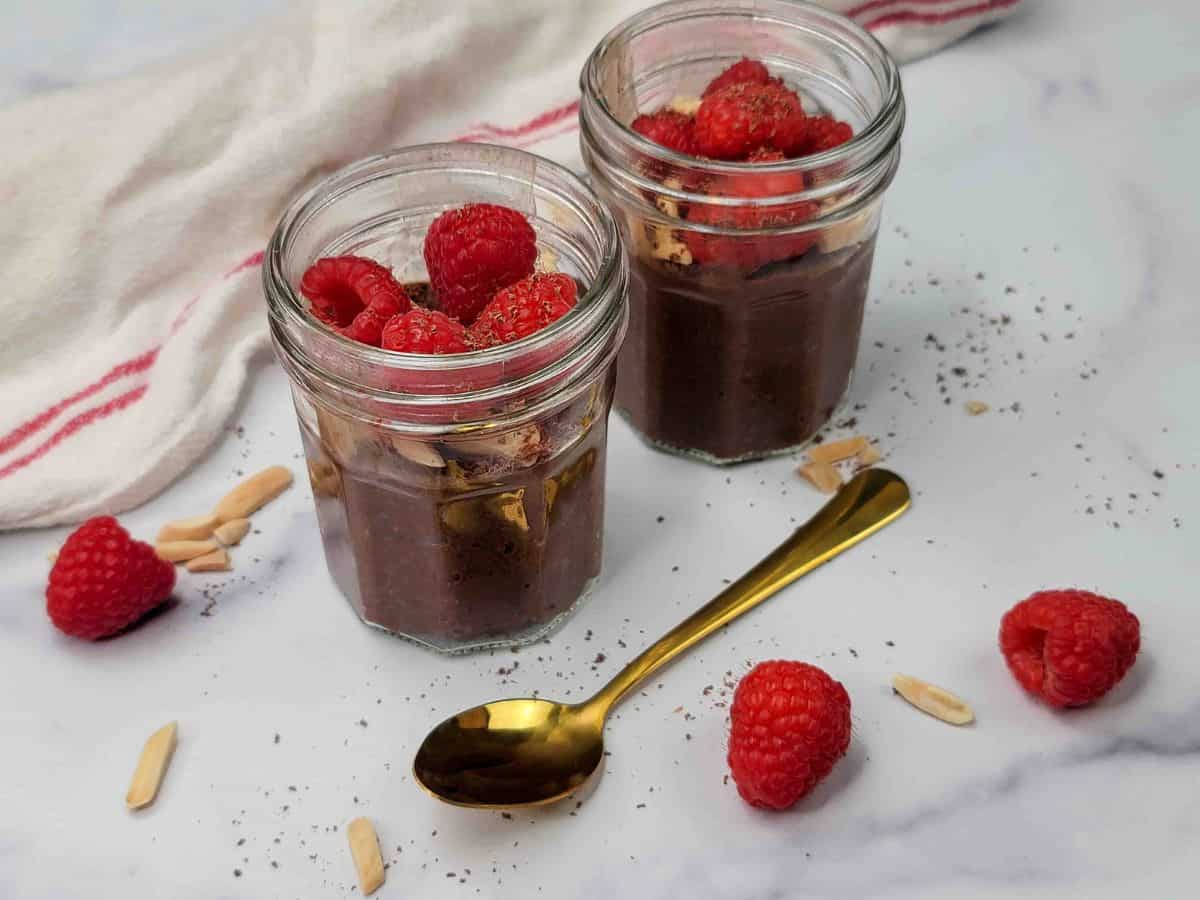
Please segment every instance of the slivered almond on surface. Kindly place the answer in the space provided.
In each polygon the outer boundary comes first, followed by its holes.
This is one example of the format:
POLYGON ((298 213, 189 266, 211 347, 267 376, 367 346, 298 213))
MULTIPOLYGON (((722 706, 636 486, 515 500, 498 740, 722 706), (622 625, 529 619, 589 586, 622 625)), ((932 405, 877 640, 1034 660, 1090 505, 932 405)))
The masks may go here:
POLYGON ((132 779, 126 798, 127 808, 131 810, 139 809, 149 805, 154 801, 177 744, 177 723, 173 721, 161 728, 149 737, 144 746, 132 779))
POLYGON ((349 845, 356 870, 361 893, 365 896, 371 894, 384 883, 385 873, 377 836, 371 821, 365 817, 359 817, 350 822, 347 831, 349 845))
POLYGON ((246 518, 279 495, 291 484, 293 479, 290 470, 282 466, 273 466, 262 471, 243 481, 221 499, 214 508, 213 512, 222 523, 235 519, 246 518))
POLYGON ((162 527, 157 535, 156 542, 161 543, 178 541, 201 540, 209 538, 220 523, 217 516, 212 513, 202 515, 169 522, 162 527))
POLYGON ((223 547, 201 556, 191 559, 186 563, 186 568, 189 572, 198 573, 207 572, 228 571, 232 568, 229 554, 223 547))
POLYGON ((213 540, 185 540, 160 542, 155 545, 155 551, 159 558, 171 562, 185 562, 205 555, 217 550, 219 545, 213 540))
POLYGON ((988 404, 984 402, 976 400, 966 401, 965 407, 966 411, 969 415, 976 416, 987 412, 990 408, 988 404))
POLYGON ((866 446, 855 454, 855 460, 862 466, 869 466, 879 462, 882 458, 882 454, 876 446, 868 443, 866 446))
POLYGON ((832 442, 813 446, 807 449, 807 458, 814 463, 833 463, 848 459, 855 456, 870 446, 866 438, 861 436, 855 436, 832 442))
POLYGON ((213 532, 215 539, 222 545, 226 547, 237 545, 249 531, 251 524, 250 520, 245 518, 231 520, 218 526, 213 532))
POLYGON ((829 462, 810 462, 798 468, 798 473, 819 490, 825 493, 835 493, 842 484, 841 476, 837 469, 829 462))
POLYGON ((965 701, 944 689, 908 675, 897 674, 892 677, 893 690, 913 706, 944 722, 954 725, 965 725, 974 721, 974 712, 965 701))

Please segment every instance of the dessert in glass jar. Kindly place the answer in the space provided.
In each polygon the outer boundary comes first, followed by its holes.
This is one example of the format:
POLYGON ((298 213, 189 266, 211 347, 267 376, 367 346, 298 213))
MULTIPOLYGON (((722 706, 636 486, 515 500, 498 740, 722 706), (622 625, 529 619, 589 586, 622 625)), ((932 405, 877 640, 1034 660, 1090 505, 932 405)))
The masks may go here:
POLYGON ((627 266, 612 217, 574 174, 546 160, 511 149, 472 144, 442 144, 409 148, 352 164, 322 182, 287 209, 268 247, 263 271, 273 343, 291 383, 328 565, 334 580, 364 622, 446 652, 529 642, 553 630, 587 591, 600 570, 607 416, 613 392, 615 359, 627 322, 627 266))
POLYGON ((616 407, 650 444, 724 464, 792 450, 808 441, 831 416, 848 389, 857 353, 882 197, 897 168, 905 108, 897 68, 882 46, 869 34, 843 17, 798 0, 760 0, 751 5, 702 0, 680 0, 656 6, 627 20, 601 41, 582 69, 581 150, 597 191, 614 212, 631 257, 631 321, 620 359, 616 407))

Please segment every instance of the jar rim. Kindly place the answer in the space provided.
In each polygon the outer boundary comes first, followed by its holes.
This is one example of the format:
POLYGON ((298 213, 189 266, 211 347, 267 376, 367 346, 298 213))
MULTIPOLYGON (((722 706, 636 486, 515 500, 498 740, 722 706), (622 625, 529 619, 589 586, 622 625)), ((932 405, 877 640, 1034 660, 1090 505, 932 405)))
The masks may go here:
MULTIPOLYGON (((433 143, 406 147, 358 160, 322 179, 288 204, 267 246, 262 273, 273 344, 292 381, 327 405, 386 427, 417 433, 451 433, 503 427, 528 419, 586 389, 615 358, 626 328, 628 272, 625 253, 611 212, 576 174, 556 163, 518 149, 478 143, 433 143), (350 340, 313 319, 287 275, 294 272, 296 242, 316 217, 382 179, 428 175, 452 181, 457 174, 465 178, 500 178, 505 189, 531 192, 530 219, 575 227, 573 246, 588 274, 579 280, 582 293, 570 312, 534 334, 498 347, 456 354, 430 355, 394 352, 350 340), (543 202, 550 204, 548 218, 536 216, 543 202)), ((409 208, 414 215, 425 215, 440 205, 415 199, 409 208)), ((556 228, 544 237, 554 249, 556 228)))
POLYGON ((500 363, 551 344, 578 323, 581 313, 595 305, 614 279, 622 260, 617 227, 607 207, 596 201, 594 208, 602 227, 601 266, 570 312, 535 333, 508 344, 456 354, 419 354, 386 350, 355 341, 318 324, 307 311, 283 271, 285 253, 293 231, 303 225, 308 214, 338 187, 347 192, 360 184, 352 180, 379 166, 402 162, 436 150, 458 147, 482 148, 516 159, 524 158, 532 165, 549 170, 581 195, 591 197, 590 188, 571 170, 552 161, 519 149, 481 143, 431 142, 407 146, 355 160, 327 175, 298 196, 285 208, 266 248, 262 270, 264 288, 272 318, 283 318, 307 331, 335 341, 363 363, 400 367, 414 371, 448 371, 476 365, 500 363))

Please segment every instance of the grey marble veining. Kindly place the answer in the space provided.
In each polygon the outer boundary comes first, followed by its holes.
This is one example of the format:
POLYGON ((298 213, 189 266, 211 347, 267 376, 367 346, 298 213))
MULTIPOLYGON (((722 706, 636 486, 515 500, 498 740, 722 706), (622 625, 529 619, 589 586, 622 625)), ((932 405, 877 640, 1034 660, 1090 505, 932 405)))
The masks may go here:
MULTIPOLYGON (((917 493, 912 512, 842 560, 823 568, 695 650, 625 702, 610 725, 605 776, 575 803, 506 817, 443 808, 423 796, 408 775, 412 753, 429 726, 457 709, 497 695, 582 696, 758 557, 822 502, 782 459, 721 471, 649 452, 616 420, 610 448, 606 568, 591 602, 548 643, 514 653, 443 659, 362 626, 325 573, 307 485, 298 485, 262 512, 228 575, 181 578, 178 604, 119 640, 87 645, 61 637, 46 623, 40 591, 61 530, 0 536, 0 810, 0 897, 47 900, 70 897, 305 898, 355 894, 343 827, 356 814, 375 819, 390 868, 382 898, 486 897, 948 900, 1195 897, 1200 867, 1200 603, 1196 603, 1200 441, 1200 306, 1195 301, 1200 83, 1189 60, 1200 40, 1200 14, 1190 3, 1058 0, 904 70, 910 113, 902 170, 888 197, 852 404, 856 430, 876 436, 917 493), (749 810, 723 778, 728 687, 751 661, 783 656, 813 661, 844 682, 855 704, 853 749, 827 781, 788 814, 749 810), (1034 704, 1012 682, 995 647, 1001 613, 1036 588, 1068 584, 1121 597, 1142 617, 1144 652, 1128 679, 1099 705, 1063 715, 1034 704), (180 746, 158 803, 142 815, 127 815, 121 801, 138 748, 152 730, 171 718, 180 721, 180 746), (950 729, 897 701, 887 684, 895 670, 919 675, 965 695, 979 714, 974 728, 950 729), (988 415, 966 416, 967 399, 990 403, 988 415)), ((166 13, 61 1, 0 15, 0 99, 114 73, 268 12, 268 0, 234 14, 190 1, 166 13), (59 43, 46 52, 12 51, 14 14, 59 43)), ((176 486, 123 520, 137 535, 209 505, 241 472, 280 462, 303 468, 283 372, 271 364, 256 373, 247 403, 214 453, 176 486)))

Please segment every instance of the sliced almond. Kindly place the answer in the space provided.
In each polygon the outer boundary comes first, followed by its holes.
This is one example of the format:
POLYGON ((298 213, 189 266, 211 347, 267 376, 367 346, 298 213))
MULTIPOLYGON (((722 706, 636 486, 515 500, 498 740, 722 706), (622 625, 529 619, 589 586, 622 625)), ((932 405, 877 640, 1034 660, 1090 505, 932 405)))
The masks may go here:
POLYGON ((463 452, 478 455, 500 457, 510 460, 528 459, 535 460, 542 446, 542 432, 536 424, 530 424, 507 432, 484 437, 455 441, 454 448, 463 452))
POLYGON ((650 231, 651 249, 651 254, 654 258, 685 266, 692 264, 693 258, 690 248, 669 228, 647 224, 646 228, 650 231))
POLYGON ((154 801, 177 744, 177 723, 173 721, 159 729, 148 738, 144 746, 132 779, 126 798, 127 808, 131 810, 139 809, 149 805, 154 801))
POLYGON ((155 545, 155 551, 159 558, 171 562, 184 562, 198 558, 217 550, 219 546, 214 540, 184 540, 160 542, 155 545))
POLYGON ((882 459, 882 454, 876 446, 868 443, 867 446, 862 449, 855 454, 855 461, 864 467, 872 465, 878 462, 882 459))
POLYGON ((213 536, 221 545, 228 547, 237 545, 250 530, 251 524, 250 520, 245 518, 231 520, 218 526, 213 532, 213 536))
POLYGON ((841 475, 831 463, 825 462, 809 462, 798 469, 799 474, 824 493, 834 493, 841 487, 842 483, 841 475))
POLYGON ((218 502, 213 511, 221 522, 247 517, 283 492, 292 483, 293 477, 291 471, 283 466, 272 466, 244 480, 218 502))
POLYGON ((179 541, 202 540, 209 538, 220 522, 215 512, 203 515, 173 521, 162 526, 155 540, 159 543, 179 541))
POLYGON ((680 113, 687 116, 693 116, 701 105, 701 98, 681 95, 675 97, 667 104, 666 108, 680 113))
POLYGON ((988 404, 984 402, 976 400, 966 401, 965 408, 967 413, 972 416, 980 415, 987 412, 990 408, 988 404))
POLYGON ((959 726, 973 722, 975 717, 972 709, 965 701, 944 689, 908 675, 897 674, 892 677, 892 686, 897 693, 912 705, 946 723, 959 726))
POLYGON ((364 896, 369 895, 383 885, 385 878, 385 872, 377 835, 371 821, 365 817, 359 817, 350 822, 347 831, 349 845, 356 871, 360 890, 364 896))
POLYGON ((853 457, 870 447, 868 439, 860 435, 832 442, 815 445, 809 448, 806 455, 812 463, 834 463, 853 457))
MULTIPOLYGON (((861 242, 870 236, 875 227, 875 215, 878 208, 873 206, 843 220, 827 226, 819 232, 817 241, 819 249, 824 253, 829 254, 861 242)), ((822 202, 823 212, 832 210, 844 201, 837 198, 830 198, 822 202)))
POLYGON ((553 273, 559 271, 558 264, 558 253, 549 247, 541 247, 539 250, 535 265, 536 271, 544 273, 553 273))
POLYGON ((210 553, 190 560, 186 564, 187 571, 194 573, 224 571, 228 571, 232 568, 230 556, 224 548, 220 548, 210 553))
POLYGON ((395 450, 407 459, 418 464, 432 468, 444 468, 446 465, 445 461, 433 444, 427 442, 395 436, 389 436, 390 443, 395 450))

